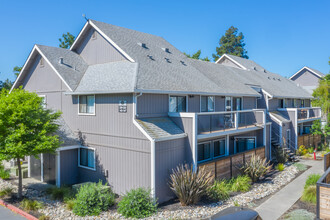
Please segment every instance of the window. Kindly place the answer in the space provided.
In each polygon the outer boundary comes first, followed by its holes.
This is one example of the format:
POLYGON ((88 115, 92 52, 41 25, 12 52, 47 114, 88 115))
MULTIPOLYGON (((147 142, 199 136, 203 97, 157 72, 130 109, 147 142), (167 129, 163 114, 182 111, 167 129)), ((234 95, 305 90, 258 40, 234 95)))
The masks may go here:
POLYGON ((225 100, 225 109, 226 107, 225 111, 232 111, 232 98, 230 97, 226 97, 225 100))
POLYGON ((301 100, 301 107, 305 107, 305 100, 301 100))
POLYGON ((242 98, 238 97, 237 98, 233 98, 233 106, 234 104, 233 109, 235 111, 243 110, 242 109, 242 98))
POLYGON ((214 141, 213 145, 214 153, 214 159, 215 157, 224 156, 226 152, 226 148, 225 139, 221 139, 223 140, 214 141))
POLYGON ((214 96, 201 96, 201 112, 213 112, 214 110, 214 96))
POLYGON ((206 142, 208 143, 204 143, 198 144, 198 161, 202 161, 207 160, 211 158, 211 142, 206 142))
POLYGON ((279 104, 280 108, 285 108, 285 100, 283 99, 279 99, 279 104))
POLYGON ((311 133, 311 126, 304 126, 303 129, 303 134, 307 134, 311 133))
POLYGON ((184 96, 170 96, 169 103, 169 111, 172 112, 186 112, 186 97, 184 96))
POLYGON ((44 109, 46 109, 47 106, 46 97, 45 95, 39 95, 40 98, 41 96, 42 100, 41 104, 44 109))
POLYGON ((293 99, 293 107, 297 108, 297 100, 295 99, 293 99))
POLYGON ((79 113, 82 114, 94 114, 95 112, 95 96, 93 95, 86 95, 82 96, 79 96, 79 113))
POLYGON ((79 166, 82 167, 91 169, 95 170, 95 151, 94 149, 86 148, 80 148, 79 151, 79 166))
POLYGON ((249 150, 254 149, 256 146, 256 138, 254 137, 249 138, 251 137, 247 138, 235 138, 235 143, 236 153, 238 153, 249 150))

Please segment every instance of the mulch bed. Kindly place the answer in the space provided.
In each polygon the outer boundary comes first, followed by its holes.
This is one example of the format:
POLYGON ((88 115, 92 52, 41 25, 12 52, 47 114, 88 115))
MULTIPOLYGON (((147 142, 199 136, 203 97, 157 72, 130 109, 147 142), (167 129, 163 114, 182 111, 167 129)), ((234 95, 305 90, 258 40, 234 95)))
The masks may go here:
POLYGON ((307 211, 315 214, 316 216, 316 205, 311 203, 305 202, 304 202, 299 199, 295 204, 291 206, 291 208, 284 213, 281 217, 280 220, 284 220, 286 215, 294 210, 298 209, 302 209, 307 210, 307 211))

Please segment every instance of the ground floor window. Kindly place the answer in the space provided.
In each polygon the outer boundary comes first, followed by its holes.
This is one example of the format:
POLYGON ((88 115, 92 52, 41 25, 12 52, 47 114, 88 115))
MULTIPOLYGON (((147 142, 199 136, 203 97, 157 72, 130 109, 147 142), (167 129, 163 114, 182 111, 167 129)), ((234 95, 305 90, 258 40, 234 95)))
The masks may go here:
POLYGON ((225 155, 226 149, 225 139, 221 139, 223 140, 214 141, 214 146, 213 144, 214 152, 214 157, 218 157, 223 156, 225 155))
POLYGON ((95 169, 95 150, 90 148, 80 148, 79 151, 79 166, 82 167, 86 168, 95 169))
POLYGON ((235 147, 236 153, 238 153, 242 152, 256 148, 256 138, 254 137, 237 137, 239 138, 235 138, 235 147))
POLYGON ((226 143, 225 139, 220 139, 218 140, 217 140, 201 143, 198 144, 198 161, 203 161, 212 159, 227 155, 226 154, 226 143))
POLYGON ((198 161, 202 161, 207 160, 211 158, 211 142, 205 142, 207 143, 202 143, 198 144, 198 161))

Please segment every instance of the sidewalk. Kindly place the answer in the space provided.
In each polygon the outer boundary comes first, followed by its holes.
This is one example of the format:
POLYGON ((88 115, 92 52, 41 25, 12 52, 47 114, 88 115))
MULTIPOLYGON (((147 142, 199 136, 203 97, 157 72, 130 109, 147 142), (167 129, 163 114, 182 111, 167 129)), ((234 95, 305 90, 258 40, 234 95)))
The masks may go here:
POLYGON ((302 194, 305 182, 308 176, 313 173, 317 173, 322 174, 323 172, 323 161, 304 160, 304 161, 299 162, 313 167, 310 168, 286 186, 276 193, 271 197, 254 210, 258 212, 262 219, 275 220, 279 218, 302 196, 302 194))

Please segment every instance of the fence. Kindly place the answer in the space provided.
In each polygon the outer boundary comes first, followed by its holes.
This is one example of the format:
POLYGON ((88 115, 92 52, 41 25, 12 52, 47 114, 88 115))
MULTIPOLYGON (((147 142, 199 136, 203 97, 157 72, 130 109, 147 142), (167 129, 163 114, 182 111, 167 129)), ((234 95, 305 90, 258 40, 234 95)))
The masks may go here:
POLYGON ((302 145, 303 145, 307 147, 314 147, 318 146, 321 142, 321 135, 306 134, 304 135, 298 136, 298 147, 302 145))

